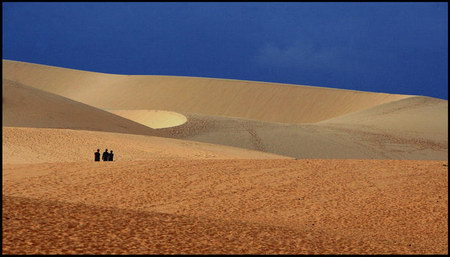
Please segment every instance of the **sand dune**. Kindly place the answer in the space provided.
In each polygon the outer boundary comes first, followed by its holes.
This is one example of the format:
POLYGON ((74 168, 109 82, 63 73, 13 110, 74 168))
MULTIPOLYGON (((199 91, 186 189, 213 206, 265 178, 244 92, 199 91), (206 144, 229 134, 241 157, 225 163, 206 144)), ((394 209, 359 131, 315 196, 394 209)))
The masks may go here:
POLYGON ((244 118, 272 122, 295 123, 312 123, 369 108, 373 106, 407 97, 403 95, 376 93, 307 86, 235 80, 169 76, 131 75, 115 75, 75 70, 35 64, 3 60, 3 74, 5 78, 18 82, 102 109, 128 109, 163 110, 184 113, 192 113, 208 115, 244 118))
POLYGON ((23 165, 4 165, 3 178, 3 195, 7 196, 3 211, 4 228, 4 250, 13 253, 104 253, 108 251, 114 253, 284 253, 414 254, 448 254, 448 161, 328 160, 155 160, 98 164, 90 162, 23 165))
MULTIPOLYGON (((152 130, 151 135, 161 136, 231 146, 277 154, 297 158, 353 158, 376 159, 415 159, 448 160, 448 101, 426 97, 373 93, 305 86, 232 80, 166 76, 132 76, 107 74, 60 68, 56 67, 4 60, 4 73, 6 77, 25 84, 97 107, 145 126, 158 129, 156 133, 152 130)), ((137 134, 150 134, 149 130, 137 134)))

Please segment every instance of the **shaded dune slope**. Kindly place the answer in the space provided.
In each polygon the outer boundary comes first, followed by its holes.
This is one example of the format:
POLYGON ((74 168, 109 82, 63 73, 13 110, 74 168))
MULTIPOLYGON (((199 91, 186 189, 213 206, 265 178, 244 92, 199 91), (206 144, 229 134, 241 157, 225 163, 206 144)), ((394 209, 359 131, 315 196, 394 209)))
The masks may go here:
POLYGON ((433 128, 426 127, 422 130, 411 128, 397 131, 391 128, 391 124, 378 123, 374 126, 361 126, 357 124, 288 124, 263 122, 243 119, 208 116, 195 114, 186 114, 188 122, 180 126, 161 130, 164 136, 174 138, 232 146, 278 154, 298 158, 319 158, 323 159, 344 158, 379 159, 415 159, 448 160, 448 144, 446 128, 446 124, 436 118, 427 117, 434 122, 427 125, 435 124, 433 128), (440 132, 438 133, 429 133, 429 129, 440 132))
POLYGON ((18 127, 53 128, 58 128, 101 131, 116 132, 134 134, 153 135, 157 135, 157 131, 148 127, 116 115, 106 111, 53 94, 15 82, 7 80, 3 80, 3 117, 2 115, 3 126, 18 127))
POLYGON ((312 123, 369 108, 373 106, 407 97, 403 95, 376 93, 307 86, 223 79, 167 76, 137 75, 116 75, 91 72, 13 61, 3 60, 3 73, 6 78, 21 83, 103 109, 151 109, 219 116, 244 118, 271 122, 294 123, 312 123))

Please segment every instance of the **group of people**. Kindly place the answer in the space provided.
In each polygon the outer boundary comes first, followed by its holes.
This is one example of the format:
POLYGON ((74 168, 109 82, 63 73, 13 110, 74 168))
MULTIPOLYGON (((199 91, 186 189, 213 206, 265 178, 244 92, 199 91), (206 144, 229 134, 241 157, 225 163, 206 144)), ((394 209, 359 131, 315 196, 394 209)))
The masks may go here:
MULTIPOLYGON (((113 159, 114 155, 112 149, 109 153, 107 148, 104 153, 103 151, 102 158, 102 160, 105 161, 113 161, 113 159)), ((96 153, 95 151, 95 161, 100 161, 100 151, 98 148, 96 153)))

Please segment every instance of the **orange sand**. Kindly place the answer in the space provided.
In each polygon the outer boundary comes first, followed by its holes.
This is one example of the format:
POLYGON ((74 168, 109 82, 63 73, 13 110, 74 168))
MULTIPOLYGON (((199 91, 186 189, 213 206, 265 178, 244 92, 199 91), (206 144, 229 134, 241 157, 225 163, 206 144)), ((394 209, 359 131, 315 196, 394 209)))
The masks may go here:
POLYGON ((448 171, 447 162, 439 161, 324 160, 155 160, 111 163, 95 163, 89 162, 22 165, 4 165, 3 182, 3 249, 4 253, 20 253, 63 254, 78 253, 149 254, 175 253, 220 254, 258 253, 319 254, 448 254, 448 171))

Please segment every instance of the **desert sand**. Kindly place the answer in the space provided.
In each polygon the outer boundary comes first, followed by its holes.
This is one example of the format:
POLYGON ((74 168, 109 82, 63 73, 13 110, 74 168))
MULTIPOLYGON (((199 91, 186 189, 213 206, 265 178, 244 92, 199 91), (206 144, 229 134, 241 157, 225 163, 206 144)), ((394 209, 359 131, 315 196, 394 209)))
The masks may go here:
POLYGON ((448 254, 448 101, 431 97, 364 92, 320 87, 222 79, 166 76, 108 74, 13 61, 3 60, 2 196, 3 254, 448 254), (93 162, 93 154, 97 148, 115 150, 115 162, 93 162))

